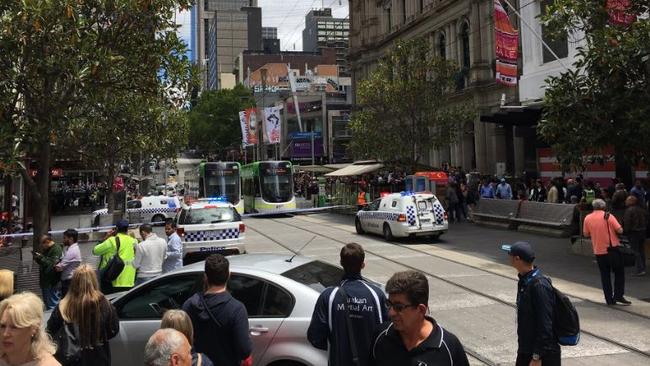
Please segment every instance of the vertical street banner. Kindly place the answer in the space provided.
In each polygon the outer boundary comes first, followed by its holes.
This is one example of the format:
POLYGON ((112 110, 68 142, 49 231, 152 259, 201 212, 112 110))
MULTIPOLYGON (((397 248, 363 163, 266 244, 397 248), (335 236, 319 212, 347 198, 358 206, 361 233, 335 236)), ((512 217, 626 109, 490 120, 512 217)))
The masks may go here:
POLYGON ((247 109, 239 112, 240 122, 242 133, 242 144, 244 147, 247 146, 254 145, 258 143, 257 130, 258 126, 256 109, 252 108, 247 109))
POLYGON ((269 144, 279 144, 280 142, 281 131, 280 108, 278 107, 269 107, 264 109, 265 127, 265 131, 266 139, 269 144))
POLYGON ((628 26, 632 23, 637 19, 636 15, 630 11, 631 5, 631 0, 607 0, 606 7, 609 17, 609 23, 614 25, 621 26, 628 26))
POLYGON ((517 66, 518 58, 518 38, 519 40, 518 30, 514 29, 511 23, 507 13, 501 4, 500 0, 494 0, 494 6, 496 58, 496 81, 501 84, 508 86, 517 86, 518 74, 517 66))

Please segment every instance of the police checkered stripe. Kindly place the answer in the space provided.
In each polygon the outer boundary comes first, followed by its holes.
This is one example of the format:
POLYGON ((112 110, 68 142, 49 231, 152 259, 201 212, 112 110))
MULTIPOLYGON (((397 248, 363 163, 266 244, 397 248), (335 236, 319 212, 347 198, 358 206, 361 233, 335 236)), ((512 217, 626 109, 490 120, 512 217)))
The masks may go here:
POLYGON ((130 212, 149 213, 175 212, 177 208, 138 208, 136 209, 131 209, 127 210, 130 212))
POLYGON ((436 222, 439 226, 440 225, 444 223, 444 210, 442 206, 439 202, 435 202, 433 206, 433 212, 435 216, 436 222))
POLYGON ((408 224, 412 226, 416 224, 416 219, 414 206, 410 206, 410 205, 406 207, 406 212, 407 220, 408 224))
POLYGON ((184 239, 186 242, 209 241, 222 240, 231 239, 235 239, 239 238, 240 233, 238 228, 229 228, 231 229, 217 230, 188 232, 187 230, 184 235, 184 239))

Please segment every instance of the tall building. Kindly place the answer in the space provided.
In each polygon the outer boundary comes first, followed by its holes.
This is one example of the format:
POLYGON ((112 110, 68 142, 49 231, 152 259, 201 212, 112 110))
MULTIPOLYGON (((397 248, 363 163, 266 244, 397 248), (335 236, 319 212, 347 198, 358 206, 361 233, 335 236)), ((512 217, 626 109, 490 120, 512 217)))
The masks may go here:
MULTIPOLYGON (((424 37, 430 42, 436 55, 455 62, 461 68, 455 78, 457 83, 453 103, 471 104, 479 112, 473 121, 458 127, 461 132, 456 142, 437 149, 431 146, 423 163, 439 167, 446 163, 469 170, 475 169, 484 174, 505 174, 520 175, 525 171, 536 171, 535 153, 528 148, 537 143, 533 129, 517 127, 517 116, 505 122, 502 118, 506 110, 501 105, 517 104, 519 95, 517 87, 506 87, 496 82, 494 0, 460 0, 452 2, 433 0, 410 1, 402 0, 350 0, 350 59, 352 70, 352 90, 356 90, 359 81, 369 77, 381 58, 393 47, 395 41, 424 37)), ((516 29, 521 28, 518 21, 513 14, 510 19, 516 29)))
POLYGON ((202 85, 204 89, 215 89, 230 86, 235 78, 232 74, 236 57, 243 51, 252 47, 256 49, 262 49, 261 30, 261 9, 257 7, 257 0, 202 0, 195 6, 196 10, 197 26, 196 48, 197 62, 201 68, 202 74, 202 85), (220 82, 223 77, 225 83, 220 82))
POLYGON ((348 54, 350 22, 348 18, 333 18, 331 8, 323 8, 325 9, 312 10, 306 15, 305 22, 305 28, 303 31, 303 51, 308 52, 314 52, 322 48, 332 48, 336 49, 337 57, 336 63, 339 67, 339 74, 343 76, 349 76, 348 54))
POLYGON ((278 39, 277 34, 277 28, 275 27, 262 27, 262 38, 265 39, 278 39))

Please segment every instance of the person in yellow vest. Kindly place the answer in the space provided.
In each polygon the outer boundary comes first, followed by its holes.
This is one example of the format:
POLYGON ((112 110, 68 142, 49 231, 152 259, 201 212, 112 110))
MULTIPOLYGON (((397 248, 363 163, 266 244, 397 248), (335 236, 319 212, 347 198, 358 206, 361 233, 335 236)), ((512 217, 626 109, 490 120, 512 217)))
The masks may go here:
POLYGON ((135 282, 136 270, 133 264, 135 257, 135 247, 137 240, 128 234, 129 220, 122 219, 116 225, 116 232, 101 243, 96 245, 93 249, 93 254, 101 257, 99 265, 99 279, 101 283, 102 291, 105 294, 116 292, 125 291, 133 287, 135 282), (123 270, 115 280, 109 283, 105 282, 102 278, 103 271, 116 252, 117 248, 116 238, 119 238, 120 244, 119 255, 125 265, 123 270))

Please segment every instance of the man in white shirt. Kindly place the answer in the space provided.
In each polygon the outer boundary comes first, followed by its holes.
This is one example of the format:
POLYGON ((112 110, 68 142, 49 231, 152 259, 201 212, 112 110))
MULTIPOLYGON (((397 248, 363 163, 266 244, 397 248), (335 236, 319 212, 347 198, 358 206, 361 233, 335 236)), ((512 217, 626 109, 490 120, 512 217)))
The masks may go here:
POLYGON ((177 228, 176 224, 172 219, 168 219, 165 225, 165 232, 168 237, 167 250, 167 256, 164 262, 163 267, 163 272, 166 273, 181 267, 183 266, 183 247, 182 242, 180 237, 177 233, 177 228))
POLYGON ((55 266, 55 270, 61 272, 62 294, 62 299, 67 294, 74 270, 81 264, 82 260, 78 243, 78 232, 73 229, 68 229, 63 233, 64 255, 61 261, 55 266))
POLYGON ((167 242, 153 233, 151 225, 147 224, 142 224, 139 229, 143 241, 136 245, 135 256, 133 264, 137 271, 135 285, 138 285, 161 274, 163 263, 167 256, 167 242))

